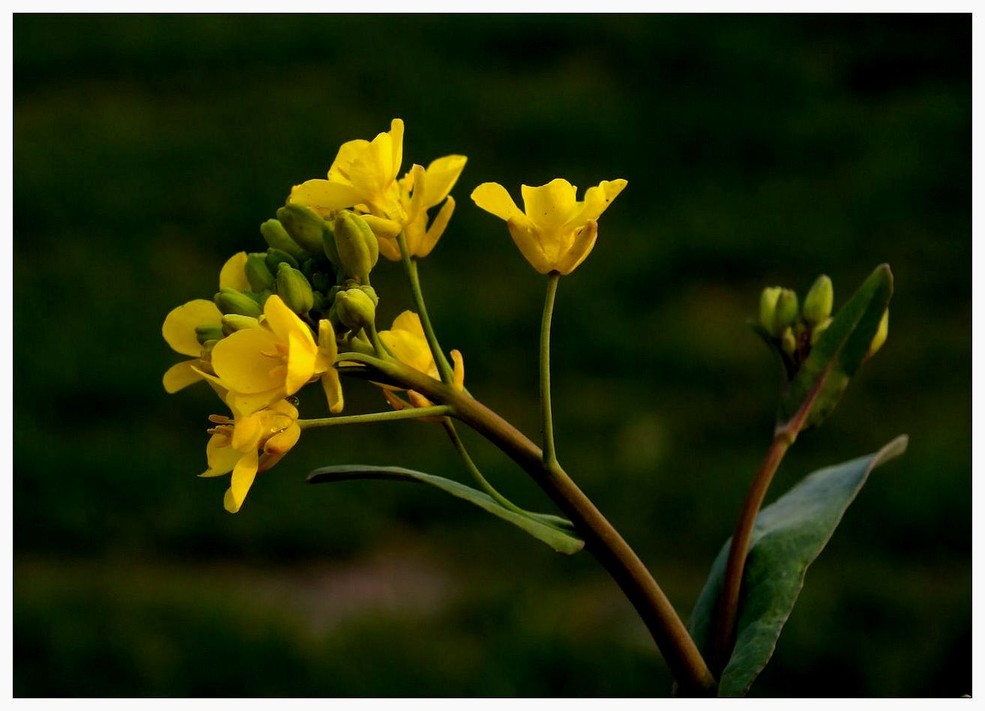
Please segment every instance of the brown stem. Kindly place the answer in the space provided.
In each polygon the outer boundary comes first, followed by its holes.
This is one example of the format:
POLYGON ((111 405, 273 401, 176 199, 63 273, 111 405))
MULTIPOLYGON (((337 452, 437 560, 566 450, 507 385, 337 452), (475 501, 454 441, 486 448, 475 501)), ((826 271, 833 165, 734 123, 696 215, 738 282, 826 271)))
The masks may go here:
POLYGON ((785 424, 777 427, 772 441, 747 493, 731 543, 721 592, 716 606, 711 644, 710 659, 715 673, 720 674, 726 665, 734 644, 740 592, 745 565, 748 555, 755 522, 775 473, 787 451, 805 425, 807 417, 820 390, 821 378, 793 417, 785 424))
POLYGON ((544 462, 542 450, 499 415, 465 393, 399 363, 390 362, 372 362, 372 367, 379 369, 393 380, 453 409, 453 416, 469 425, 502 450, 532 477, 573 523, 586 542, 586 546, 607 570, 637 610, 671 669, 682 694, 707 696, 715 694, 716 682, 684 624, 655 580, 629 545, 557 463, 544 462))

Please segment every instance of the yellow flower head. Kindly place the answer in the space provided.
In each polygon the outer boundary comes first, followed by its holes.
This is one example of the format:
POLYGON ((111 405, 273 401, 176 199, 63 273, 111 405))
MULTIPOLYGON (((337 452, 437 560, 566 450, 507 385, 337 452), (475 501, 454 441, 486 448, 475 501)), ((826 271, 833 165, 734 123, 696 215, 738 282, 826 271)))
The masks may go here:
POLYGON ((393 187, 401 166, 404 125, 402 119, 392 119, 390 131, 378 134, 372 141, 358 139, 346 142, 341 147, 328 172, 327 179, 312 179, 293 187, 288 202, 309 206, 324 216, 343 208, 362 207, 365 212, 381 216, 395 210, 393 187))
MULTIPOLYGON (((162 327, 162 335, 170 347, 179 354, 191 356, 190 360, 179 362, 167 370, 163 378, 164 387, 168 393, 174 393, 202 379, 202 371, 212 372, 207 349, 203 347, 198 338, 198 329, 210 329, 221 336, 222 314, 212 300, 196 299, 174 309, 168 314, 162 327)), ((246 253, 240 252, 229 258, 220 271, 220 288, 250 289, 245 275, 246 253)))
POLYGON ((566 180, 558 178, 540 187, 521 186, 525 210, 520 211, 505 188, 499 184, 490 182, 479 185, 471 196, 476 205, 506 221, 512 238, 523 255, 538 272, 545 274, 556 271, 563 275, 569 274, 587 257, 595 243, 597 235, 597 220, 627 184, 627 180, 602 181, 598 186, 587 189, 583 202, 576 201, 576 188, 566 180))
MULTIPOLYGON (((394 321, 391 329, 379 333, 380 340, 393 356, 405 364, 436 379, 440 378, 439 372, 427 342, 419 316, 412 311, 404 311, 394 321)), ((461 352, 453 349, 450 353, 453 363, 453 384, 460 390, 464 388, 464 364, 461 352)), ((408 391, 407 395, 411 405, 415 407, 427 407, 433 404, 418 392, 408 391)), ((384 395, 395 409, 404 409, 409 404, 392 393, 391 389, 384 387, 384 395)))
POLYGON ((284 399, 249 415, 237 416, 234 420, 227 417, 214 415, 209 418, 216 426, 209 430, 211 437, 207 446, 208 469, 199 476, 212 477, 232 473, 230 485, 224 496, 224 508, 233 514, 239 510, 258 472, 266 471, 277 463, 297 442, 300 436, 300 428, 297 422, 298 410, 284 399))
POLYGON ((237 416, 251 414, 295 393, 316 376, 321 375, 331 411, 338 412, 342 407, 341 389, 338 384, 338 374, 333 365, 337 354, 334 333, 329 322, 324 319, 319 325, 319 340, 316 344, 311 329, 274 294, 266 300, 263 314, 256 327, 242 329, 234 332, 217 343, 212 350, 211 363, 221 385, 228 390, 227 402, 237 416))
POLYGON ((393 118, 390 132, 379 134, 373 141, 355 140, 343 144, 329 171, 327 180, 318 179, 308 180, 292 189, 289 202, 307 206, 324 216, 350 207, 364 217, 380 241, 380 253, 396 262, 401 258, 395 237, 404 230, 410 256, 423 257, 430 253, 446 227, 456 204, 449 194, 461 173, 467 160, 465 156, 451 155, 436 159, 426 168, 416 164, 401 179, 397 180, 402 160, 403 121, 393 118), (444 205, 429 227, 427 211, 443 201, 444 205))

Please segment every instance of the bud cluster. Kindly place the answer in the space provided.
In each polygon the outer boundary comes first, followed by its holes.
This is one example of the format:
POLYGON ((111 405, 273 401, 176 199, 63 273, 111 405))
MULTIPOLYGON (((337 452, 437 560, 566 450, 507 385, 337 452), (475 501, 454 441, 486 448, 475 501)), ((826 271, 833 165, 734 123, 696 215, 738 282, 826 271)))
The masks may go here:
MULTIPOLYGON (((791 378, 797 373, 821 335, 831 325, 834 296, 832 281, 828 276, 822 274, 815 281, 800 304, 797 295, 793 290, 780 287, 767 287, 761 292, 758 330, 778 352, 791 378)), ((869 350, 870 357, 883 345, 888 331, 888 309, 884 314, 869 350)))
POLYGON ((212 299, 224 317, 221 330, 213 328, 200 334, 200 342, 216 340, 236 330, 255 325, 263 310, 267 298, 276 293, 288 308, 309 324, 316 324, 321 318, 329 319, 336 331, 358 333, 362 328, 374 325, 378 299, 370 284, 370 273, 378 261, 379 251, 377 238, 363 217, 349 210, 341 210, 326 219, 303 205, 289 203, 277 210, 277 216, 260 225, 260 231, 268 247, 266 251, 245 254, 239 288, 225 286, 212 299))

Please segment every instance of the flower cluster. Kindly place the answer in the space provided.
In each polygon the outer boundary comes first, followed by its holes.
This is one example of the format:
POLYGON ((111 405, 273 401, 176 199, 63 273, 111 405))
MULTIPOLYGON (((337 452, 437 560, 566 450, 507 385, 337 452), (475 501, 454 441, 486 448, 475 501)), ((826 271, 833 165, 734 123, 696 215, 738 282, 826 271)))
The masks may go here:
MULTIPOLYGON (((451 193, 467 162, 464 155, 446 155, 425 166, 416 163, 402 175, 404 121, 394 118, 388 132, 342 144, 325 177, 296 184, 274 217, 259 225, 266 250, 233 255, 220 270, 219 289, 211 300, 195 299, 169 312, 161 332, 173 350, 189 358, 172 366, 164 375, 164 387, 171 394, 201 380, 209 384, 232 413, 232 417, 213 415, 207 452, 208 468, 201 476, 232 474, 224 508, 238 512, 258 472, 269 469, 294 446, 304 425, 298 421, 297 395, 308 383, 319 383, 330 413, 339 413, 344 405, 338 367, 361 357, 395 360, 463 390, 464 370, 461 352, 451 350, 452 367, 424 332, 430 326, 414 311, 401 312, 390 329, 376 332, 376 310, 380 300, 369 278, 380 256, 409 264, 430 254, 447 227, 456 205, 451 193)), ((577 202, 575 186, 557 178, 541 188, 521 187, 526 211, 520 212, 503 186, 486 182, 471 193, 476 205, 507 221, 509 232, 527 260, 541 273, 568 274, 586 258, 597 238, 597 219, 626 185, 626 180, 603 181, 577 202)), ((433 405, 424 395, 380 383, 385 398, 396 411, 433 405)))

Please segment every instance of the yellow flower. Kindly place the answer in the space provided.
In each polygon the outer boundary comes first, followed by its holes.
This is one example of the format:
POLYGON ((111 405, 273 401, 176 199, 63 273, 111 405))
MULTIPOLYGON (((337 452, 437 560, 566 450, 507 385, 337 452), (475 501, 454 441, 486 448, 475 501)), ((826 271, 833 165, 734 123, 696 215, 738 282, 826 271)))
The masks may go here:
POLYGON ((288 202, 309 206, 324 216, 347 207, 363 207, 365 212, 383 216, 396 209, 392 202, 396 196, 392 189, 398 175, 402 161, 402 149, 404 126, 402 119, 392 119, 390 131, 378 134, 372 141, 358 139, 346 142, 341 147, 328 172, 327 179, 312 179, 293 187, 288 202))
POLYGON ((253 413, 295 393, 316 376, 320 375, 332 413, 340 411, 343 403, 337 372, 333 366, 337 353, 334 333, 329 322, 323 319, 319 325, 319 338, 316 344, 311 329, 275 295, 266 299, 263 316, 256 327, 238 330, 218 342, 212 350, 211 363, 221 386, 229 390, 227 402, 237 415, 253 413))
POLYGON ((365 216, 366 220, 377 235, 381 254, 392 261, 400 261, 401 256, 396 237, 403 229, 409 255, 421 259, 430 253, 445 230, 455 208, 455 201, 449 194, 464 168, 467 158, 460 155, 449 155, 435 160, 426 169, 417 164, 396 183, 400 213, 392 219, 365 216), (428 226, 428 210, 442 202, 445 201, 434 220, 428 226))
MULTIPOLYGON (((190 360, 179 362, 167 370, 163 378, 164 387, 168 393, 174 393, 202 379, 202 371, 211 372, 208 352, 198 340, 197 329, 211 329, 221 336, 222 314, 212 300, 196 299, 174 309, 168 314, 162 327, 162 335, 170 347, 179 354, 191 356, 190 360)), ((220 288, 250 289, 245 275, 246 253, 241 251, 228 259, 220 271, 220 288)))
POLYGON ((357 140, 343 144, 328 173, 328 179, 308 180, 292 189, 289 202, 307 206, 324 216, 350 207, 364 217, 380 241, 380 253, 396 262, 401 258, 395 237, 404 230, 410 256, 425 257, 432 250, 449 222, 456 202, 449 195, 468 160, 462 155, 450 155, 434 160, 426 169, 416 163, 398 182, 397 177, 402 159, 403 122, 399 119, 393 119, 390 132, 379 134, 372 142, 357 140), (427 211, 448 198, 429 227, 427 211))
POLYGON ((257 473, 270 469, 295 445, 300 436, 300 428, 297 422, 298 410, 284 399, 252 414, 231 419, 227 417, 214 415, 209 418, 216 426, 209 430, 211 437, 207 445, 208 469, 199 476, 212 477, 232 473, 230 485, 224 496, 224 508, 233 514, 240 509, 257 473))
POLYGON ((556 271, 563 275, 569 274, 587 257, 595 243, 597 235, 597 219, 627 184, 627 180, 602 181, 598 186, 589 188, 582 202, 576 201, 576 188, 566 180, 558 178, 540 187, 521 186, 525 211, 520 211, 505 188, 499 184, 490 182, 479 185, 471 196, 476 205, 506 221, 511 235, 522 254, 539 273, 546 274, 556 271))
MULTIPOLYGON (((412 311, 404 311, 394 321, 391 330, 379 332, 380 340, 393 356, 403 363, 436 379, 440 378, 439 372, 428 345, 419 316, 412 311)), ((433 404, 422 395, 413 391, 406 392, 410 403, 404 401, 392 393, 392 388, 384 387, 384 395, 395 409, 403 409, 409 406, 418 407, 427 407, 433 404)), ((461 352, 453 349, 450 353, 453 363, 453 385, 460 390, 464 388, 464 364, 461 352)))

